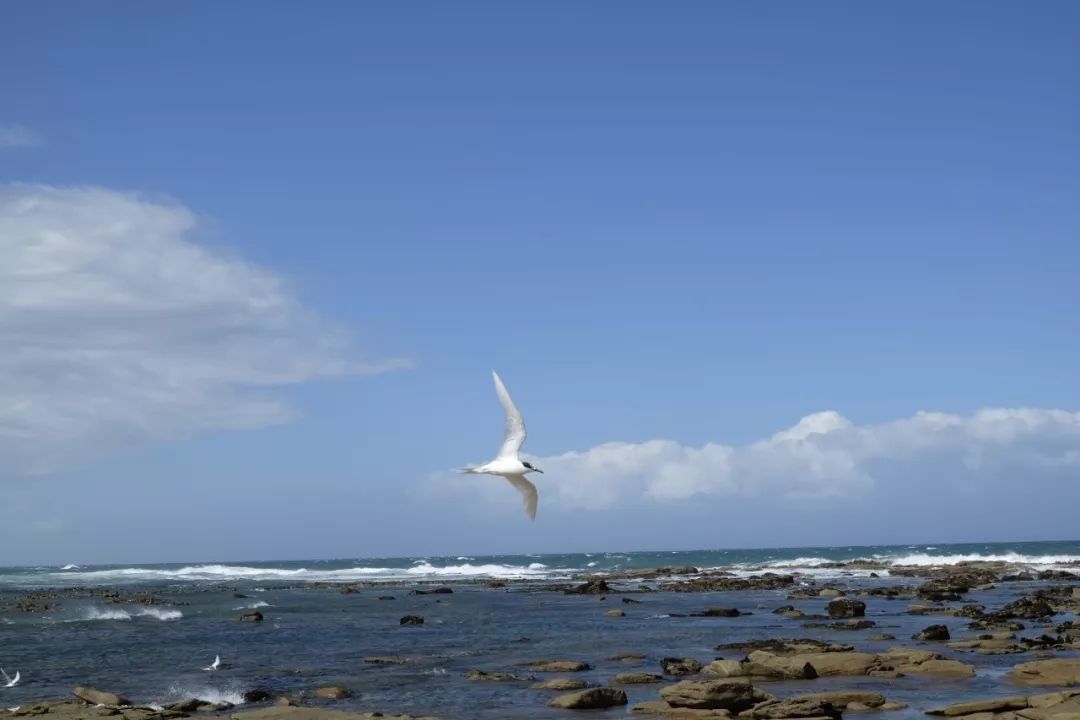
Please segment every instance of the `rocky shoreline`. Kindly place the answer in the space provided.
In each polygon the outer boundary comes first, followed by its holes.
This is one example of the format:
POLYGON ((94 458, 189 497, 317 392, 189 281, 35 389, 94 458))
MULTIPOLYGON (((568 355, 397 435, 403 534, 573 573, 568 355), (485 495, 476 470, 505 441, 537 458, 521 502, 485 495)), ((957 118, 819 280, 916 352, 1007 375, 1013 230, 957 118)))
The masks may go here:
MULTIPOLYGON (((569 583, 506 580, 445 583, 313 583, 279 588, 346 595, 365 594, 386 605, 403 596, 434 611, 463 591, 568 598, 562 602, 599 604, 594 623, 642 622, 642 618, 737 624, 741 618, 769 617, 761 636, 715 645, 712 657, 657 657, 653 648, 594 657, 532 658, 501 668, 474 657, 475 667, 459 674, 466 685, 518 688, 530 694, 535 714, 514 717, 557 717, 568 711, 602 710, 665 718, 839 718, 845 713, 882 712, 937 715, 975 720, 1080 720, 1080 572, 1033 570, 1004 563, 973 562, 935 567, 893 567, 860 561, 834 564, 839 573, 827 581, 770 570, 753 573, 680 567, 575 576, 569 583), (967 684, 986 675, 983 661, 1022 655, 993 676, 985 698, 971 699, 967 684), (934 697, 964 696, 964 701, 923 706, 913 682, 923 682, 934 697), (927 618, 917 631, 901 639, 882 630, 927 618), (698 595, 707 596, 696 611, 676 612, 666 607, 698 595)), ((6 710, 13 717, 93 718, 114 717, 126 720, 166 720, 197 715, 254 720, 341 720, 382 717, 429 718, 433 715, 383 715, 373 710, 333 707, 355 697, 347 683, 286 694, 253 691, 239 707, 192 698, 160 707, 139 706, 120 696, 83 687, 74 689, 72 698, 30 703, 6 710)), ((66 600, 88 598, 119 605, 184 605, 183 591, 173 588, 127 593, 117 590, 71 588, 11 594, 0 597, 5 612, 49 613, 66 600)), ((374 667, 410 666, 426 657, 418 638, 411 654, 364 657, 359 664, 374 667)), ((399 632, 424 633, 424 614, 401 614, 399 632)), ((236 616, 235 620, 262 620, 261 612, 250 610, 236 616)), ((239 599, 247 597, 238 589, 220 587, 239 599)), ((444 719, 463 715, 436 713, 444 719)))

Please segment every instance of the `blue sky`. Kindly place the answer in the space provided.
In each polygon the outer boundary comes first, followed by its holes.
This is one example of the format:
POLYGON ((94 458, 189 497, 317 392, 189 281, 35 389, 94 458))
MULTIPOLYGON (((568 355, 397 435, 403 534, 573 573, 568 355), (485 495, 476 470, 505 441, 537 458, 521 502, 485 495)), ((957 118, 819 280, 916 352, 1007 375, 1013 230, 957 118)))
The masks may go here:
POLYGON ((1073 3, 605 3, 323 3, 306 9, 284 3, 84 4, 41 2, 6 6, 0 26, 0 345, 16 349, 0 367, 0 483, 7 485, 0 563, 240 559, 1070 537, 1080 475, 1080 201, 1079 8, 1073 3), (529 420, 528 450, 546 463, 537 522, 527 523, 511 488, 492 478, 479 487, 444 473, 493 453, 503 423, 488 372, 497 367, 529 420), (1013 524, 1014 512, 1039 512, 1038 526, 1013 524))

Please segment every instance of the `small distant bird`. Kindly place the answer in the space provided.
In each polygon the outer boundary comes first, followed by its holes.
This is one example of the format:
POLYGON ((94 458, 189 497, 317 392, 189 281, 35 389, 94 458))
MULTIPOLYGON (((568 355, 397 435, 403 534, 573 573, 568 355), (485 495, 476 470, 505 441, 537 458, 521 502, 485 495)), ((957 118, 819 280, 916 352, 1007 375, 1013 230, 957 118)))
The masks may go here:
POLYGON ((535 519, 538 500, 538 491, 535 485, 524 477, 531 472, 544 472, 518 456, 526 438, 526 428, 521 414, 516 407, 497 372, 492 373, 497 394, 506 414, 506 426, 503 441, 496 458, 482 466, 463 468, 460 473, 497 475, 505 478, 521 493, 525 510, 530 519, 535 519))
POLYGON ((17 671, 12 679, 1 667, 0 669, 0 675, 2 675, 5 683, 4 688, 10 688, 15 687, 21 681, 21 674, 17 671))
POLYGON ((212 664, 202 669, 208 671, 215 671, 219 669, 221 665, 220 655, 215 655, 215 658, 212 664))

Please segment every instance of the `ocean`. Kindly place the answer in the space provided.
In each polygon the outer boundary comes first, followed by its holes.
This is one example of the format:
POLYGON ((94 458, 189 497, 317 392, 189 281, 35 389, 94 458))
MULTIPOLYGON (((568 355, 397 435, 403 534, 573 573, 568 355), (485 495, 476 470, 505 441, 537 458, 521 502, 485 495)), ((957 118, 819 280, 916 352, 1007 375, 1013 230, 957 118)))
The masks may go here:
MULTIPOLYGON (((565 716, 546 707, 550 692, 529 689, 529 683, 483 683, 466 680, 465 673, 474 669, 528 673, 519 666, 530 659, 580 658, 593 666, 580 677, 599 684, 630 668, 658 672, 661 657, 693 657, 706 662, 720 655, 716 645, 763 637, 816 637, 876 652, 904 642, 930 621, 951 624, 961 636, 967 619, 913 617, 905 613, 907 602, 867 597, 874 631, 807 630, 768 611, 790 603, 809 613, 823 611, 820 599, 789 601, 786 590, 712 593, 645 593, 600 599, 548 591, 549 586, 579 575, 671 566, 725 569, 735 574, 798 573, 801 583, 831 583, 850 590, 875 585, 918 584, 918 578, 889 576, 889 567, 948 565, 971 561, 1001 561, 1036 570, 1080 571, 1080 541, 1039 542, 527 555, 384 558, 274 562, 211 562, 187 564, 0 568, 0 667, 22 675, 23 683, 0 691, 0 706, 14 706, 47 698, 69 696, 74 685, 88 685, 130 696, 135 702, 159 705, 189 697, 242 703, 244 691, 261 687, 275 694, 301 693, 331 683, 352 688, 353 698, 332 703, 337 708, 435 714, 445 718, 536 718, 565 716), (714 605, 735 606, 749 615, 735 618, 688 617, 692 613, 714 605), (628 667, 611 656, 631 651, 646 655, 639 667, 628 667), (453 588, 450 594, 409 594, 434 582, 453 588), (150 592, 162 602, 150 605, 115 601, 150 592), (378 665, 364 661, 372 656, 405 656, 404 664, 378 665), (260 623, 238 622, 239 614, 257 609, 266 618, 260 623), (401 616, 422 615, 426 623, 416 627, 399 625, 401 616), (834 567, 857 558, 874 562, 863 568, 834 567), (203 671, 217 654, 223 659, 221 671, 203 671), (869 639, 884 631, 900 639, 892 643, 869 639), (615 619, 604 613, 621 608, 627 616, 615 619), (487 587, 490 580, 507 580, 506 587, 487 587), (359 584, 344 593, 338 583, 359 584), (625 605, 623 596, 641 601, 625 605)), ((999 680, 1017 657, 964 655, 961 659, 978 665, 977 677, 960 682, 901 677, 883 690, 889 698, 911 703, 911 709, 893 717, 913 717, 941 702, 1003 694, 999 680)), ((865 686, 865 678, 825 678, 768 687, 779 694, 865 686)), ((1039 584, 1004 583, 977 598, 988 607, 1015 599, 1039 584)), ((657 686, 627 686, 630 703, 657 698, 657 686)), ((600 713, 605 716, 629 715, 629 706, 600 713)))

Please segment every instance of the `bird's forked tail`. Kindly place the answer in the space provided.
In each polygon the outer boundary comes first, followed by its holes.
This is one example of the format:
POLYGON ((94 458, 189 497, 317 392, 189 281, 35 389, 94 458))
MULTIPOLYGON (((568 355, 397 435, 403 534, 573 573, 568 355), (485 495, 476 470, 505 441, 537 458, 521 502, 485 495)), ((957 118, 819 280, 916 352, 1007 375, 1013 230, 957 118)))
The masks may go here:
POLYGON ((458 469, 458 474, 478 474, 478 470, 477 467, 466 467, 458 469))

